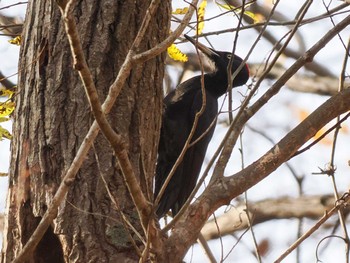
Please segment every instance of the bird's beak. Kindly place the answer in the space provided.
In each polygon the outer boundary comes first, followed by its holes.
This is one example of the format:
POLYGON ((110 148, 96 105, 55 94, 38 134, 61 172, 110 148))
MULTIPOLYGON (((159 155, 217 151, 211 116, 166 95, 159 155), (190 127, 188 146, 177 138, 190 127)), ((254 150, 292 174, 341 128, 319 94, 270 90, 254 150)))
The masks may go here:
POLYGON ((209 57, 218 56, 218 54, 213 50, 209 48, 197 41, 185 34, 184 37, 196 47, 207 56, 209 57))

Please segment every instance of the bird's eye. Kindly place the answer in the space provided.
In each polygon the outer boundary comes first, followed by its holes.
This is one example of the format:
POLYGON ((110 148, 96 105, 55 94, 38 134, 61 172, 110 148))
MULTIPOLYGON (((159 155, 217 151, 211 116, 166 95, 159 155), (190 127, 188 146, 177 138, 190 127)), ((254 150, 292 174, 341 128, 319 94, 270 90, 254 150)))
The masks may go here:
POLYGON ((231 59, 231 54, 227 54, 227 59, 231 59))

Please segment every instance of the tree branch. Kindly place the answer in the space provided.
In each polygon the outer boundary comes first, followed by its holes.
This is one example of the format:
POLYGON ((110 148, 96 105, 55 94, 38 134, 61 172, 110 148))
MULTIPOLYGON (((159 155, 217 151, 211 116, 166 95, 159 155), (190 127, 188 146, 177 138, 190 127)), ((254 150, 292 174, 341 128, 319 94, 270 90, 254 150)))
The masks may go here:
POLYGON ((227 235, 232 234, 236 231, 243 230, 249 227, 247 211, 252 219, 252 225, 258 224, 275 219, 289 219, 302 218, 317 219, 323 216, 325 212, 333 208, 335 204, 334 196, 330 195, 320 195, 318 196, 302 196, 297 198, 285 197, 274 199, 267 199, 255 202, 249 202, 248 211, 244 202, 240 202, 236 205, 232 206, 228 211, 216 218, 216 220, 211 220, 206 223, 201 231, 201 233, 206 240, 215 239, 227 235))
POLYGON ((0 70, 0 81, 1 85, 7 89, 11 90, 12 89, 14 88, 15 84, 9 80, 8 79, 8 78, 4 76, 2 72, 0 70))
POLYGON ((288 255, 295 249, 305 240, 327 221, 331 216, 337 212, 337 211, 342 210, 349 205, 349 193, 345 193, 337 202, 335 205, 331 210, 324 214, 322 218, 318 220, 318 222, 306 232, 285 251, 274 263, 279 263, 288 255))
MULTIPOLYGON (((75 177, 91 147, 99 131, 99 126, 95 120, 90 128, 90 129, 83 142, 79 148, 73 161, 62 181, 51 203, 36 229, 22 250, 13 262, 23 262, 32 253, 53 220, 56 217, 58 208, 75 179, 75 177)), ((134 57, 133 60, 134 53, 138 46, 140 40, 134 41, 133 45, 126 57, 124 62, 122 65, 114 82, 110 87, 108 95, 101 108, 106 115, 110 111, 124 84, 131 71, 132 67, 135 63, 141 63, 154 57, 164 51, 171 43, 170 41, 174 41, 181 33, 190 19, 194 11, 194 7, 198 2, 198 0, 193 0, 188 11, 179 27, 165 40, 158 46, 152 49, 134 57)), ((57 0, 57 3, 62 6, 67 6, 67 0, 57 0)), ((157 227, 151 222, 149 229, 153 230, 157 227)), ((141 39, 141 35, 138 34, 138 39, 141 39)), ((147 16, 147 20, 153 16, 147 16)))
MULTIPOLYGON (((333 76, 323 76, 313 75, 301 73, 296 73, 285 83, 286 87, 292 90, 300 92, 312 93, 322 95, 329 95, 327 96, 335 95, 338 91, 338 87, 339 81, 337 77, 333 76)), ((269 73, 265 79, 269 79, 273 80, 278 79, 283 75, 286 69, 282 64, 276 63, 269 73)), ((261 75, 263 70, 261 65, 253 64, 249 64, 250 71, 255 76, 259 78, 261 75)), ((350 81, 345 84, 350 85, 350 81)))
MULTIPOLYGON (((75 180, 75 177, 91 147, 99 131, 99 126, 95 120, 90 128, 90 129, 83 142, 79 148, 75 157, 65 176, 64 176, 60 185, 51 203, 36 229, 24 247, 13 262, 24 262, 30 255, 37 245, 56 216, 58 208, 64 199, 69 188, 75 180)), ((110 111, 126 80, 130 73, 132 66, 132 50, 130 50, 126 57, 126 58, 119 71, 116 79, 109 89, 109 93, 105 101, 101 107, 102 111, 106 114, 110 111)), ((57 4, 64 7, 69 3, 65 0, 57 0, 57 4)), ((148 19, 153 16, 147 16, 148 19)), ((147 22, 142 24, 146 26, 147 22)), ((142 37, 138 33, 139 38, 142 37)))
MULTIPOLYGON (((116 133, 110 125, 102 108, 97 92, 92 75, 86 61, 85 57, 77 29, 76 23, 73 17, 73 1, 69 1, 66 5, 62 4, 58 4, 61 11, 73 58, 74 58, 74 67, 78 72, 85 89, 86 94, 95 119, 104 135, 110 143, 116 155, 129 191, 137 210, 144 230, 147 229, 147 224, 149 216, 151 212, 151 205, 147 201, 142 191, 135 174, 132 165, 128 156, 128 152, 126 148, 126 144, 121 135, 116 133)), ((160 0, 153 0, 151 4, 152 9, 149 11, 154 12, 160 0)), ((147 27, 150 17, 149 13, 147 11, 143 26, 147 27)), ((143 37, 145 30, 142 26, 137 39, 143 37)))
POLYGON ((180 35, 186 27, 191 19, 197 5, 198 1, 199 0, 193 0, 190 4, 188 11, 184 17, 180 24, 169 36, 169 37, 156 46, 140 54, 138 54, 133 57, 133 62, 135 63, 139 63, 144 62, 160 54, 166 50, 180 35))
MULTIPOLYGON (((285 42, 274 57, 271 62, 264 71, 261 76, 255 84, 249 94, 245 99, 240 108, 235 119, 231 124, 231 127, 235 127, 235 130, 238 131, 235 126, 239 121, 244 110, 248 105, 250 101, 254 95, 257 91, 261 83, 265 78, 271 70, 278 59, 287 47, 289 43, 292 39, 298 29, 298 27, 310 6, 311 6, 312 2, 311 0, 307 0, 302 6, 299 10, 300 14, 297 20, 297 22, 294 26, 285 42)), ((222 176, 225 168, 230 157, 235 144, 239 134, 236 132, 233 133, 234 136, 229 136, 228 140, 226 141, 221 154, 215 167, 212 180, 218 176, 222 176)), ((262 102, 259 108, 256 109, 255 114, 264 104, 268 102, 259 98, 258 102, 262 102)), ((272 93, 268 99, 277 94, 280 89, 283 85, 276 87, 276 93, 272 93)), ((293 75, 291 74, 287 76, 287 80, 293 75)), ((240 127, 239 132, 240 133, 242 126, 237 126, 240 127)), ((257 104, 256 102, 253 106, 257 104)), ((230 134, 230 131, 227 133, 230 134)))
POLYGON ((202 195, 190 207, 184 214, 183 218, 180 219, 173 229, 172 234, 167 241, 167 251, 177 251, 173 254, 178 255, 179 259, 183 257, 189 246, 193 244, 198 234, 208 217, 220 206, 229 204, 231 200, 250 188, 259 182, 270 174, 286 161, 306 142, 320 129, 326 124, 337 116, 349 110, 350 110, 350 89, 347 89, 342 92, 332 97, 289 133, 276 145, 259 159, 241 171, 229 177, 220 177, 210 183, 202 195), (190 230, 188 227, 189 223, 191 226, 190 230), (174 244, 178 245, 176 248, 174 244))
MULTIPOLYGON (((347 89, 332 97, 289 133, 275 146, 258 160, 233 176, 227 177, 218 176, 215 180, 211 181, 209 185, 204 192, 190 208, 185 212, 183 217, 176 223, 171 235, 167 242, 167 251, 172 251, 172 255, 176 255, 176 260, 181 260, 189 247, 196 239, 202 227, 209 216, 219 207, 228 203, 234 198, 259 182, 279 167, 281 164, 290 159, 291 156, 320 129, 334 118, 350 109, 350 89, 347 89), (189 223, 191 226, 190 230, 188 227, 189 223)), ((243 114, 240 120, 236 124, 238 128, 243 126, 270 98, 278 92, 289 78, 293 75, 306 63, 310 62, 317 52, 323 48, 327 43, 350 23, 350 16, 347 16, 291 66, 279 80, 255 103, 247 110, 243 114)), ((229 139, 226 143, 230 143, 229 139)))

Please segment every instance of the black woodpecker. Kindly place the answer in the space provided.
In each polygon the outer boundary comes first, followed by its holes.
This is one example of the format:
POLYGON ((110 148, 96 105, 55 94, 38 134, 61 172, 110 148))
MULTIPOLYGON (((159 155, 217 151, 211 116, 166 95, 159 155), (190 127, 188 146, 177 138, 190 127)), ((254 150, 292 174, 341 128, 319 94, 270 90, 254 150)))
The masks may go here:
MULTIPOLYGON (((156 211, 158 218, 163 217, 171 208, 173 217, 177 214, 188 198, 196 184, 206 152, 209 143, 212 137, 215 128, 215 124, 208 130, 209 126, 215 119, 218 113, 218 98, 227 92, 228 80, 227 70, 232 54, 227 52, 217 51, 207 47, 185 34, 186 39, 194 45, 214 63, 215 71, 204 74, 204 81, 206 101, 205 109, 203 113, 199 118, 194 135, 191 140, 192 143, 199 138, 203 133, 207 133, 202 138, 189 148, 187 150, 182 161, 179 165, 166 188, 164 193, 161 198, 156 211)), ((180 84, 163 99, 164 107, 159 145, 155 179, 155 189, 154 198, 158 196, 159 192, 170 172, 180 154, 189 135, 193 125, 196 113, 200 111, 202 104, 201 76, 196 76, 180 84)), ((232 86, 235 87, 243 85, 248 81, 249 75, 249 70, 247 65, 245 64, 238 74, 233 80, 232 86)), ((232 62, 232 75, 243 62, 240 57, 233 55, 232 62)))

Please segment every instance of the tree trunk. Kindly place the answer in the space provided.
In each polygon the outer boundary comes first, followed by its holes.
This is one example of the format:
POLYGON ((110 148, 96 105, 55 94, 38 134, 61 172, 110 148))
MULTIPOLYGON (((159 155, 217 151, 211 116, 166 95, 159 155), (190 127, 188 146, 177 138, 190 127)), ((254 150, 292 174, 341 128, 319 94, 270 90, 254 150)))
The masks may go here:
MULTIPOLYGON (((71 53, 58 7, 54 1, 37 0, 29 1, 24 29, 20 58, 19 81, 14 118, 9 189, 3 255, 4 262, 9 262, 16 257, 33 232, 50 203, 61 181, 91 125, 93 118, 78 75, 73 69, 71 53)), ((67 196, 65 203, 61 205, 56 219, 43 238, 29 262, 133 262, 138 260, 138 256, 130 238, 136 240, 136 245, 141 245, 134 233, 125 228, 118 209, 112 202, 101 177, 106 180, 108 188, 117 201, 119 207, 137 230, 141 229, 137 215, 112 150, 105 138, 99 134, 67 196)), ((127 141, 131 161, 144 191, 151 197, 152 191, 152 182, 160 125, 164 55, 134 67, 109 116, 112 125, 127 141)), ((85 54, 102 102, 103 101, 120 68, 141 24, 150 1, 114 0, 88 0, 75 2, 75 17, 85 54)), ((168 1, 161 1, 156 17, 154 17, 143 41, 141 51, 146 50, 160 42, 168 34, 169 26, 170 7, 168 1)))

